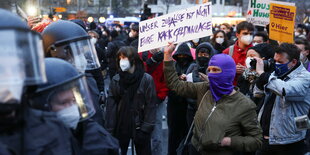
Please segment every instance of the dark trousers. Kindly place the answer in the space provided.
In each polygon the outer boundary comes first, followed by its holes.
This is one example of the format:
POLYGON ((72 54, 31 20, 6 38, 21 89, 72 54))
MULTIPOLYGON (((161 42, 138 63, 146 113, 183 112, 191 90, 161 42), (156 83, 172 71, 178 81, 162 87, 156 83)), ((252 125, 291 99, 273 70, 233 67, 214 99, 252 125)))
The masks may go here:
MULTIPOLYGON (((186 135, 188 130, 187 129, 187 122, 186 118, 187 106, 186 101, 185 104, 183 99, 183 102, 174 102, 177 100, 171 100, 170 96, 169 95, 167 106, 167 113, 168 133, 168 155, 176 155, 176 151, 179 145, 182 140, 186 135)), ((180 98, 179 95, 178 98, 180 98)))
POLYGON ((256 155, 304 155, 305 151, 305 145, 304 140, 299 141, 294 143, 282 145, 269 145, 269 144, 268 140, 264 139, 263 142, 262 149, 258 151, 257 151, 256 155))
MULTIPOLYGON (((137 155, 149 155, 153 154, 151 152, 151 140, 149 135, 148 137, 145 138, 147 139, 141 140, 134 140, 134 145, 135 149, 137 155)), ((127 153, 130 140, 130 138, 119 138, 121 139, 117 139, 119 140, 119 144, 121 149, 121 155, 126 155, 127 153)), ((134 149, 134 148, 130 148, 133 149, 134 149)))

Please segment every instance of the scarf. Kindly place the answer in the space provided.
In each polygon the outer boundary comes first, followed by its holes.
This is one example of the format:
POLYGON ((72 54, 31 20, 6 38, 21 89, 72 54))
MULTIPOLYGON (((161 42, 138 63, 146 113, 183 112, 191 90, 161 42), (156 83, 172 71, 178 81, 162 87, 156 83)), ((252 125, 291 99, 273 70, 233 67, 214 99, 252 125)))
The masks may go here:
POLYGON ((121 90, 120 97, 120 101, 118 106, 119 110, 118 117, 117 121, 116 136, 120 137, 120 138, 125 136, 129 138, 133 138, 135 134, 135 116, 139 115, 135 113, 137 110, 136 103, 132 101, 134 101, 134 97, 138 90, 139 86, 144 74, 144 70, 142 69, 135 69, 134 73, 132 74, 128 72, 122 72, 122 71, 119 73, 120 77, 119 85, 121 90))

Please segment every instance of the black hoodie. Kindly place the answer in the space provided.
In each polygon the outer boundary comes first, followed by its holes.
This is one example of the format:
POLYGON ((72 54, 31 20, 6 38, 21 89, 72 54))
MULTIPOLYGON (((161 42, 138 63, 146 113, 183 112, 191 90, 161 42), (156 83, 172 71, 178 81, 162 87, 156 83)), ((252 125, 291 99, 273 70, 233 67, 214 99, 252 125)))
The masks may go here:
POLYGON ((188 70, 190 67, 190 66, 194 65, 193 62, 193 58, 191 54, 189 46, 185 43, 181 44, 177 49, 177 50, 172 57, 176 60, 175 66, 176 68, 176 70, 179 76, 183 74, 186 74, 188 70), (181 60, 177 57, 178 55, 182 54, 189 56, 187 59, 181 60))

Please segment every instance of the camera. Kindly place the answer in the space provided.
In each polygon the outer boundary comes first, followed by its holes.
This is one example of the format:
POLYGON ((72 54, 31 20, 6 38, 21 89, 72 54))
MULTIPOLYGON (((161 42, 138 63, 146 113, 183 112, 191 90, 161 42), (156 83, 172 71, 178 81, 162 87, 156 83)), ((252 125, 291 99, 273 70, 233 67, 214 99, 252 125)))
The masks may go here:
MULTIPOLYGON (((264 66, 264 71, 270 71, 274 70, 275 63, 274 59, 271 58, 267 60, 263 60, 264 66)), ((251 69, 256 70, 257 59, 256 61, 256 59, 252 59, 250 63, 251 69)))

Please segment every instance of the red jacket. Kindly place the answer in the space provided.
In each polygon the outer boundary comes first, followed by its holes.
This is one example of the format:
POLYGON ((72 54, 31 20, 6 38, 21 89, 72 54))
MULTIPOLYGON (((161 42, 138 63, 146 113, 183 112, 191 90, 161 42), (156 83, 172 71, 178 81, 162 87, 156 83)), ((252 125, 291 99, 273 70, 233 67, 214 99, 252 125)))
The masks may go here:
MULTIPOLYGON (((238 41, 236 41, 234 45, 234 50, 232 58, 233 58, 237 66, 238 62, 239 63, 244 66, 246 66, 245 63, 247 51, 249 48, 253 46, 252 44, 248 45, 245 49, 241 49, 238 45, 238 41)), ((237 85, 237 81, 240 75, 236 74, 234 81, 234 85, 236 86, 237 85)), ((226 48, 223 52, 225 54, 229 54, 229 48, 230 47, 226 48)))
MULTIPOLYGON (((168 89, 169 90, 166 85, 163 70, 163 62, 162 62, 159 64, 155 64, 152 66, 147 65, 145 61, 147 60, 143 60, 143 56, 142 56, 144 52, 140 52, 142 53, 139 53, 140 57, 143 61, 145 66, 146 72, 150 74, 153 78, 155 83, 156 92, 159 99, 164 100, 166 97, 168 93, 168 89)), ((153 55, 152 53, 148 52, 147 53, 147 59, 151 58, 153 55)))

